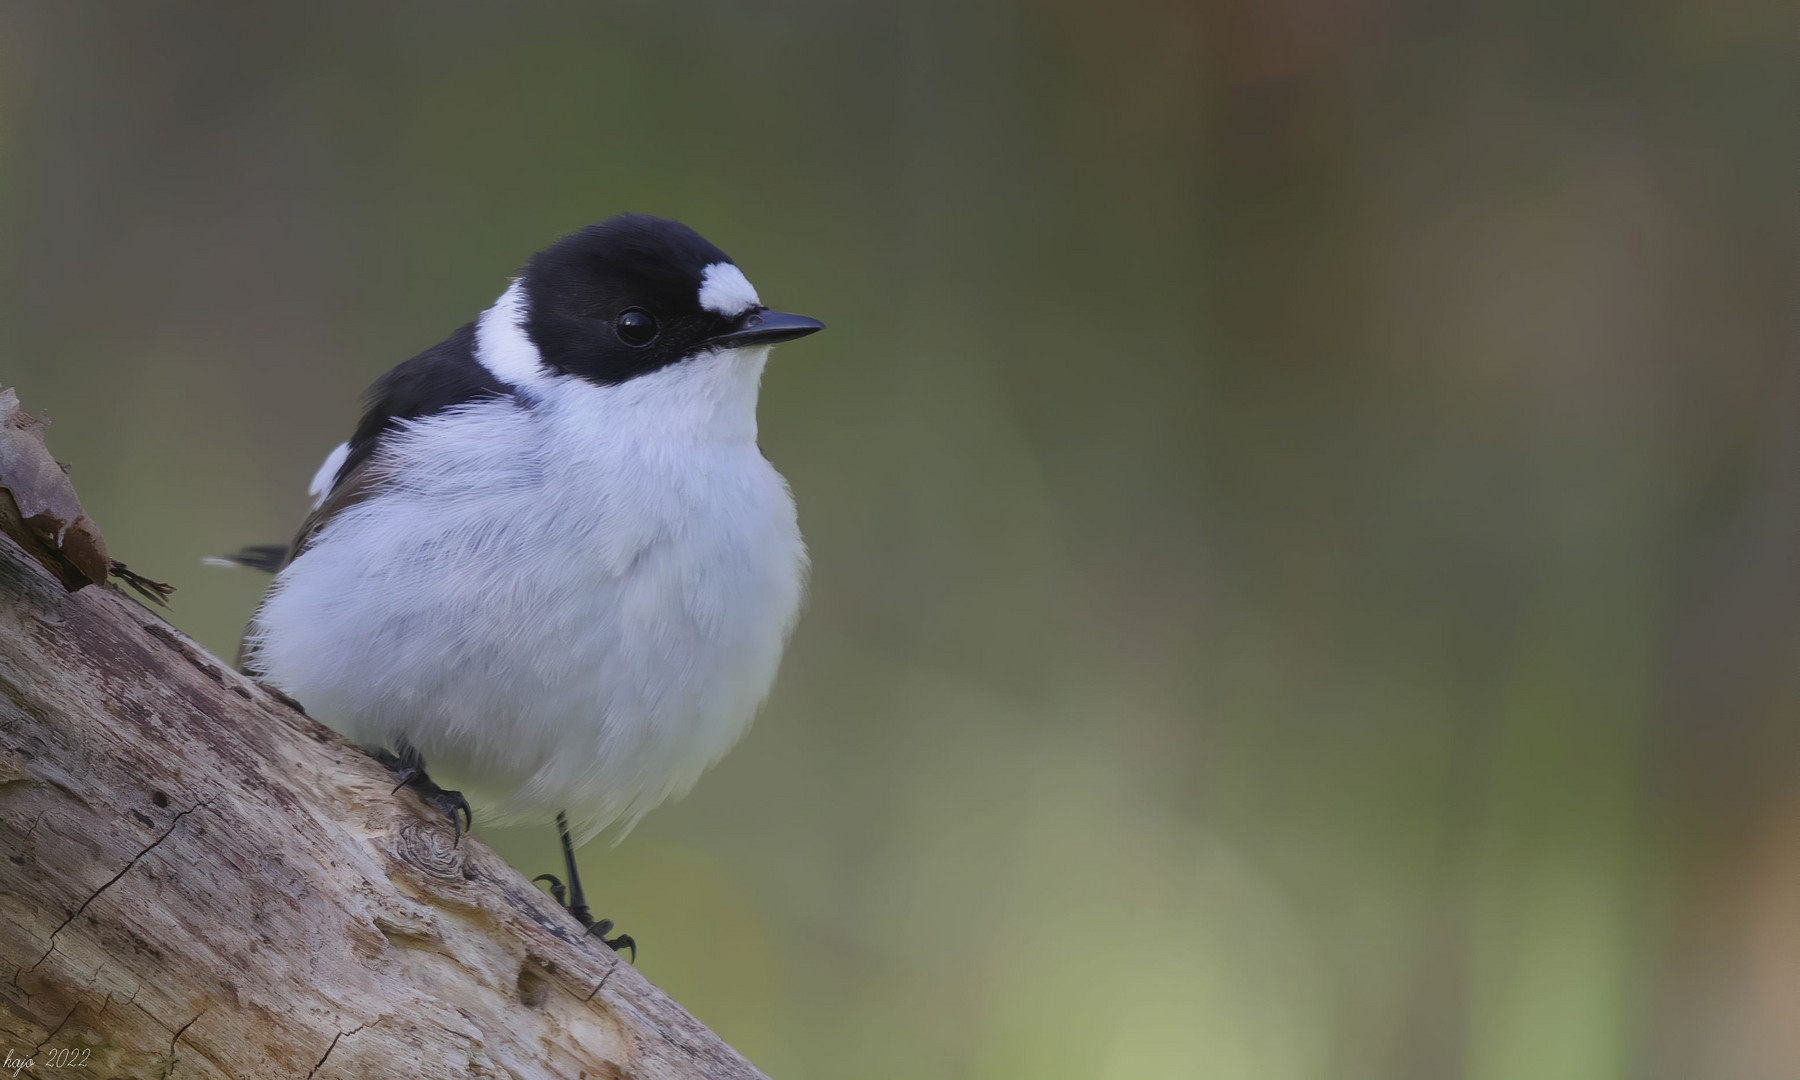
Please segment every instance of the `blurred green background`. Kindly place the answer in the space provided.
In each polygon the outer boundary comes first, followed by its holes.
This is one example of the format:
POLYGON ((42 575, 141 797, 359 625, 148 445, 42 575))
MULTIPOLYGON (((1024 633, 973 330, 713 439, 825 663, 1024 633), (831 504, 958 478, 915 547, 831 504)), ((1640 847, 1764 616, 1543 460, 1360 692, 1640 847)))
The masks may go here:
MULTIPOLYGON (((264 583, 256 574, 201 570, 200 555, 291 536, 313 468, 352 425, 363 386, 481 310, 533 249, 623 208, 680 217, 736 256, 769 302, 825 318, 831 332, 778 352, 764 388, 762 444, 795 488, 816 564, 813 599, 759 726, 693 795, 584 857, 598 907, 644 943, 641 968, 770 1073, 787 1078, 1795 1079, 1800 1062, 1800 8, 1781 2, 1435 4, 1404 0, 825 3, 4 3, 0 9, 0 380, 55 420, 50 439, 120 558, 180 587, 173 619, 227 656, 264 583)), ((556 865, 550 829, 481 832, 528 873, 556 865)))

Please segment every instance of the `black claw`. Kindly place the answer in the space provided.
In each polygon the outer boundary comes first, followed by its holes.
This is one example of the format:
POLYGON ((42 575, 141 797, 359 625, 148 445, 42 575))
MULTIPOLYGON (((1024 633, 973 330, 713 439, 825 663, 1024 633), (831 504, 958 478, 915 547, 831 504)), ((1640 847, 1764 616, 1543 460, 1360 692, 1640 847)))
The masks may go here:
POLYGON ((437 809, 451 820, 455 834, 455 843, 459 844, 461 836, 466 829, 472 831, 473 820, 472 807, 460 791, 444 789, 432 782, 426 772, 423 759, 409 743, 402 741, 396 753, 383 748, 370 749, 371 756, 393 771, 398 782, 393 790, 396 794, 401 788, 411 786, 427 804, 437 809))
POLYGON ((601 937, 602 942, 616 952, 630 949, 630 962, 635 966, 636 958, 636 943, 630 934, 621 934, 616 937, 609 939, 601 937))
POLYGON ((614 928, 614 920, 602 918, 587 927, 587 934, 598 938, 616 952, 628 949, 631 951, 631 960, 635 965, 636 953, 636 942, 630 934, 622 934, 610 939, 605 936, 614 928))
POLYGON ((565 904, 567 892, 561 880, 554 875, 545 873, 533 878, 533 883, 549 881, 549 890, 554 900, 560 905, 565 904))
POLYGON ((466 828, 472 830, 472 808, 460 791, 446 790, 430 785, 434 790, 427 792, 423 787, 429 780, 416 780, 413 785, 420 789, 421 795, 427 803, 446 815, 451 822, 455 831, 455 842, 459 843, 467 822, 466 828))

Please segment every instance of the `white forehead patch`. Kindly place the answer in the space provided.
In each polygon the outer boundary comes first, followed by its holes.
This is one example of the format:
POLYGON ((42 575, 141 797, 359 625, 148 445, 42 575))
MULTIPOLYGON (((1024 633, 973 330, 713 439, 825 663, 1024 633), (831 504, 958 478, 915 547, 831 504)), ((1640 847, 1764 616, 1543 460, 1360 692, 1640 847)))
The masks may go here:
POLYGON ((760 306, 760 300, 755 290, 736 265, 721 262, 708 265, 703 272, 698 304, 704 309, 726 317, 735 317, 752 308, 760 306))
POLYGON ((551 374, 543 363, 541 355, 521 324, 527 310, 523 283, 516 278, 505 293, 481 315, 477 323, 475 355, 478 361, 499 379, 517 386, 544 382, 551 374))

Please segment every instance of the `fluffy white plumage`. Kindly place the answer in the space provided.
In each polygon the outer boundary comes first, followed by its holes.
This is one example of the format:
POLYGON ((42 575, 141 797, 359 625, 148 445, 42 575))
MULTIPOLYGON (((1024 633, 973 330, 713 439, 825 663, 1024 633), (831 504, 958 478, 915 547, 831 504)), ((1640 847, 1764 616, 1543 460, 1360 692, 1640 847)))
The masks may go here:
POLYGON ((769 691, 804 594, 807 560, 788 486, 757 448, 755 408, 768 347, 707 352, 613 387, 521 367, 531 343, 517 327, 516 285, 480 322, 479 358, 493 370, 529 387, 521 396, 482 400, 404 425, 379 451, 380 494, 340 511, 279 576, 250 633, 264 676, 353 739, 390 745, 402 734, 423 754, 436 781, 465 790, 486 821, 547 820, 565 808, 580 840, 618 821, 627 828, 657 803, 683 792, 743 734, 769 691))

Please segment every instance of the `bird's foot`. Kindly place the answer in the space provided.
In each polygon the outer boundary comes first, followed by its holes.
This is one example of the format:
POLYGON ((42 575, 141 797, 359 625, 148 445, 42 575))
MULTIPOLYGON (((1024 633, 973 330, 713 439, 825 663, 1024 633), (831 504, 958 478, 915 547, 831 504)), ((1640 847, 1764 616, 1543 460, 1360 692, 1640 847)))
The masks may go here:
POLYGON ((398 753, 379 748, 370 751, 375 758, 393 772, 397 781, 394 791, 410 786, 425 802, 449 818, 455 831, 455 842, 459 843, 465 828, 472 830, 472 807, 460 791, 444 789, 431 780, 424 768, 424 761, 410 745, 403 744, 398 753))
POLYGON ((595 919, 587 905, 578 900, 574 903, 569 903, 568 890, 560 878, 548 873, 534 877, 533 882, 547 882, 550 893, 557 903, 565 907, 584 927, 588 935, 596 937, 615 952, 630 950, 631 962, 635 964, 636 954, 636 942, 630 934, 620 934, 611 938, 606 937, 614 928, 613 920, 605 918, 595 919))

